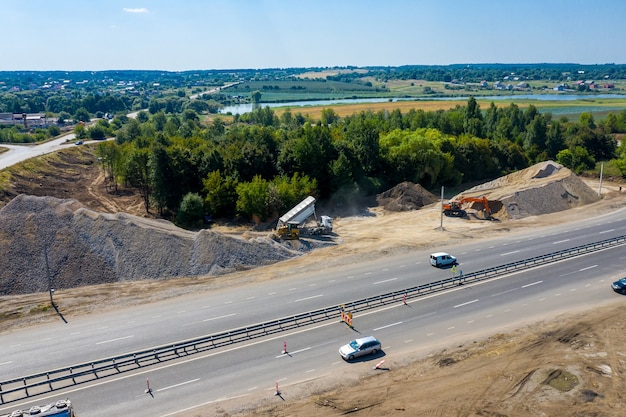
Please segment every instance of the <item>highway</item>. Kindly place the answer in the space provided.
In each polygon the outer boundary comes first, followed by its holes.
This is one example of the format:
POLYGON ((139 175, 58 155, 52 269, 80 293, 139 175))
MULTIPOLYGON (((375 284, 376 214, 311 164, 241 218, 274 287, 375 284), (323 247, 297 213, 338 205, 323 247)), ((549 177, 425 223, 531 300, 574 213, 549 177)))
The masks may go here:
POLYGON ((73 142, 68 142, 75 138, 75 133, 70 133, 61 136, 53 140, 36 145, 19 145, 2 143, 0 146, 9 149, 8 151, 0 153, 0 170, 1 170, 33 157, 44 155, 73 145, 75 146, 73 142))
MULTIPOLYGON (((328 377, 355 378, 372 367, 372 362, 382 358, 391 363, 407 354, 414 354, 455 342, 467 342, 479 336, 502 330, 523 322, 621 298, 610 290, 610 282, 623 274, 626 264, 626 252, 622 246, 544 267, 414 300, 407 306, 400 304, 354 315, 355 332, 336 320, 211 351, 45 395, 49 399, 71 397, 80 415, 103 416, 130 410, 132 416, 165 416, 188 407, 207 407, 226 398, 240 397, 242 401, 271 396, 276 382, 284 386, 283 395, 302 386, 296 382, 328 377), (351 364, 344 363, 337 354, 338 347, 356 336, 374 334, 383 342, 384 353, 377 358, 351 364), (145 394, 146 379, 151 380, 152 396, 145 394), (280 354, 285 340, 288 344, 289 355, 280 354)), ((469 272, 626 234, 626 211, 622 210, 575 223, 525 231, 494 239, 479 239, 457 246, 444 247, 306 274, 261 283, 222 289, 209 293, 73 319, 67 325, 63 322, 0 334, 0 349, 4 354, 0 363, 0 375, 6 379, 213 333, 450 277, 450 271, 432 268, 428 263, 428 252, 445 249, 459 258, 459 268, 469 272)), ((1 406, 0 412, 46 402, 43 397, 1 406)))

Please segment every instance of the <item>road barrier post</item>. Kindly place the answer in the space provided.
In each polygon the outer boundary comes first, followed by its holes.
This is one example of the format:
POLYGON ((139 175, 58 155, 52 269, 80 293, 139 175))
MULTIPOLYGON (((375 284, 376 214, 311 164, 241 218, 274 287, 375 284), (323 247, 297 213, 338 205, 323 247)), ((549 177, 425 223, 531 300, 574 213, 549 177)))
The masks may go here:
POLYGON ((385 363, 385 359, 382 360, 374 366, 374 369, 378 369, 385 363))
POLYGON ((277 381, 275 384, 275 396, 280 396, 281 394, 279 390, 278 383, 277 381))
POLYGON ((282 353, 285 354, 287 353, 287 343, 285 340, 283 343, 283 349, 282 353))
POLYGON ((407 305, 406 297, 407 299, 406 292, 403 296, 403 304, 406 305, 407 305))

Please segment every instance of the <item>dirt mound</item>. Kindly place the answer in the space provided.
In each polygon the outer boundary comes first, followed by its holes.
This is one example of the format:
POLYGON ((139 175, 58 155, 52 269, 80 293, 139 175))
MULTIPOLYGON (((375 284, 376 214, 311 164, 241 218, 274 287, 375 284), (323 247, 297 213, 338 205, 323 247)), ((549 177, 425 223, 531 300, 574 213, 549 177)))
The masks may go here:
POLYGON ((401 211, 409 211, 416 210, 438 201, 437 197, 425 189, 421 185, 408 182, 402 182, 394 187, 378 195, 376 199, 378 204, 387 210, 396 212, 401 211))
POLYGON ((217 275, 273 263, 296 256, 302 253, 282 246, 268 237, 259 236, 249 240, 242 237, 233 237, 207 230, 191 232, 179 228, 167 221, 146 219, 126 214, 105 214, 91 211, 75 200, 62 200, 52 197, 39 197, 20 195, 0 210, 0 251, 3 255, 0 259, 0 295, 23 294, 48 290, 47 269, 54 288, 64 288, 132 280, 159 279, 184 276, 217 275))
POLYGON ((484 196, 488 199, 494 217, 502 219, 507 218, 514 219, 557 212, 599 201, 600 197, 576 175, 570 170, 552 161, 547 161, 479 185, 469 189, 454 198, 458 199, 465 197, 479 197, 484 196))

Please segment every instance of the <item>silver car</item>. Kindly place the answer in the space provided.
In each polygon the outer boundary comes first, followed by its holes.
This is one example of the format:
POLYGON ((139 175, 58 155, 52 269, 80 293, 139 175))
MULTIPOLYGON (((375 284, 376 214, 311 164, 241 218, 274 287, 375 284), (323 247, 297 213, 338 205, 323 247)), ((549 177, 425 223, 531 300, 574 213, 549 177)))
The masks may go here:
POLYGON ((375 337, 371 336, 366 337, 358 338, 343 346, 339 350, 340 354, 344 360, 351 360, 357 357, 370 354, 375 354, 381 350, 381 344, 375 337))

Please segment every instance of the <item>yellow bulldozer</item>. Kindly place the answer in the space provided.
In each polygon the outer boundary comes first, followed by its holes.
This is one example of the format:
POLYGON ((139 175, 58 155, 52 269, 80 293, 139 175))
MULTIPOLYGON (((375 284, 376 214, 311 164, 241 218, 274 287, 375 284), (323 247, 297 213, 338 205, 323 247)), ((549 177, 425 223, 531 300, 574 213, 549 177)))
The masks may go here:
POLYGON ((281 239, 292 240, 299 239, 300 234, 299 223, 297 222, 289 222, 284 225, 279 227, 276 231, 277 237, 281 239))

